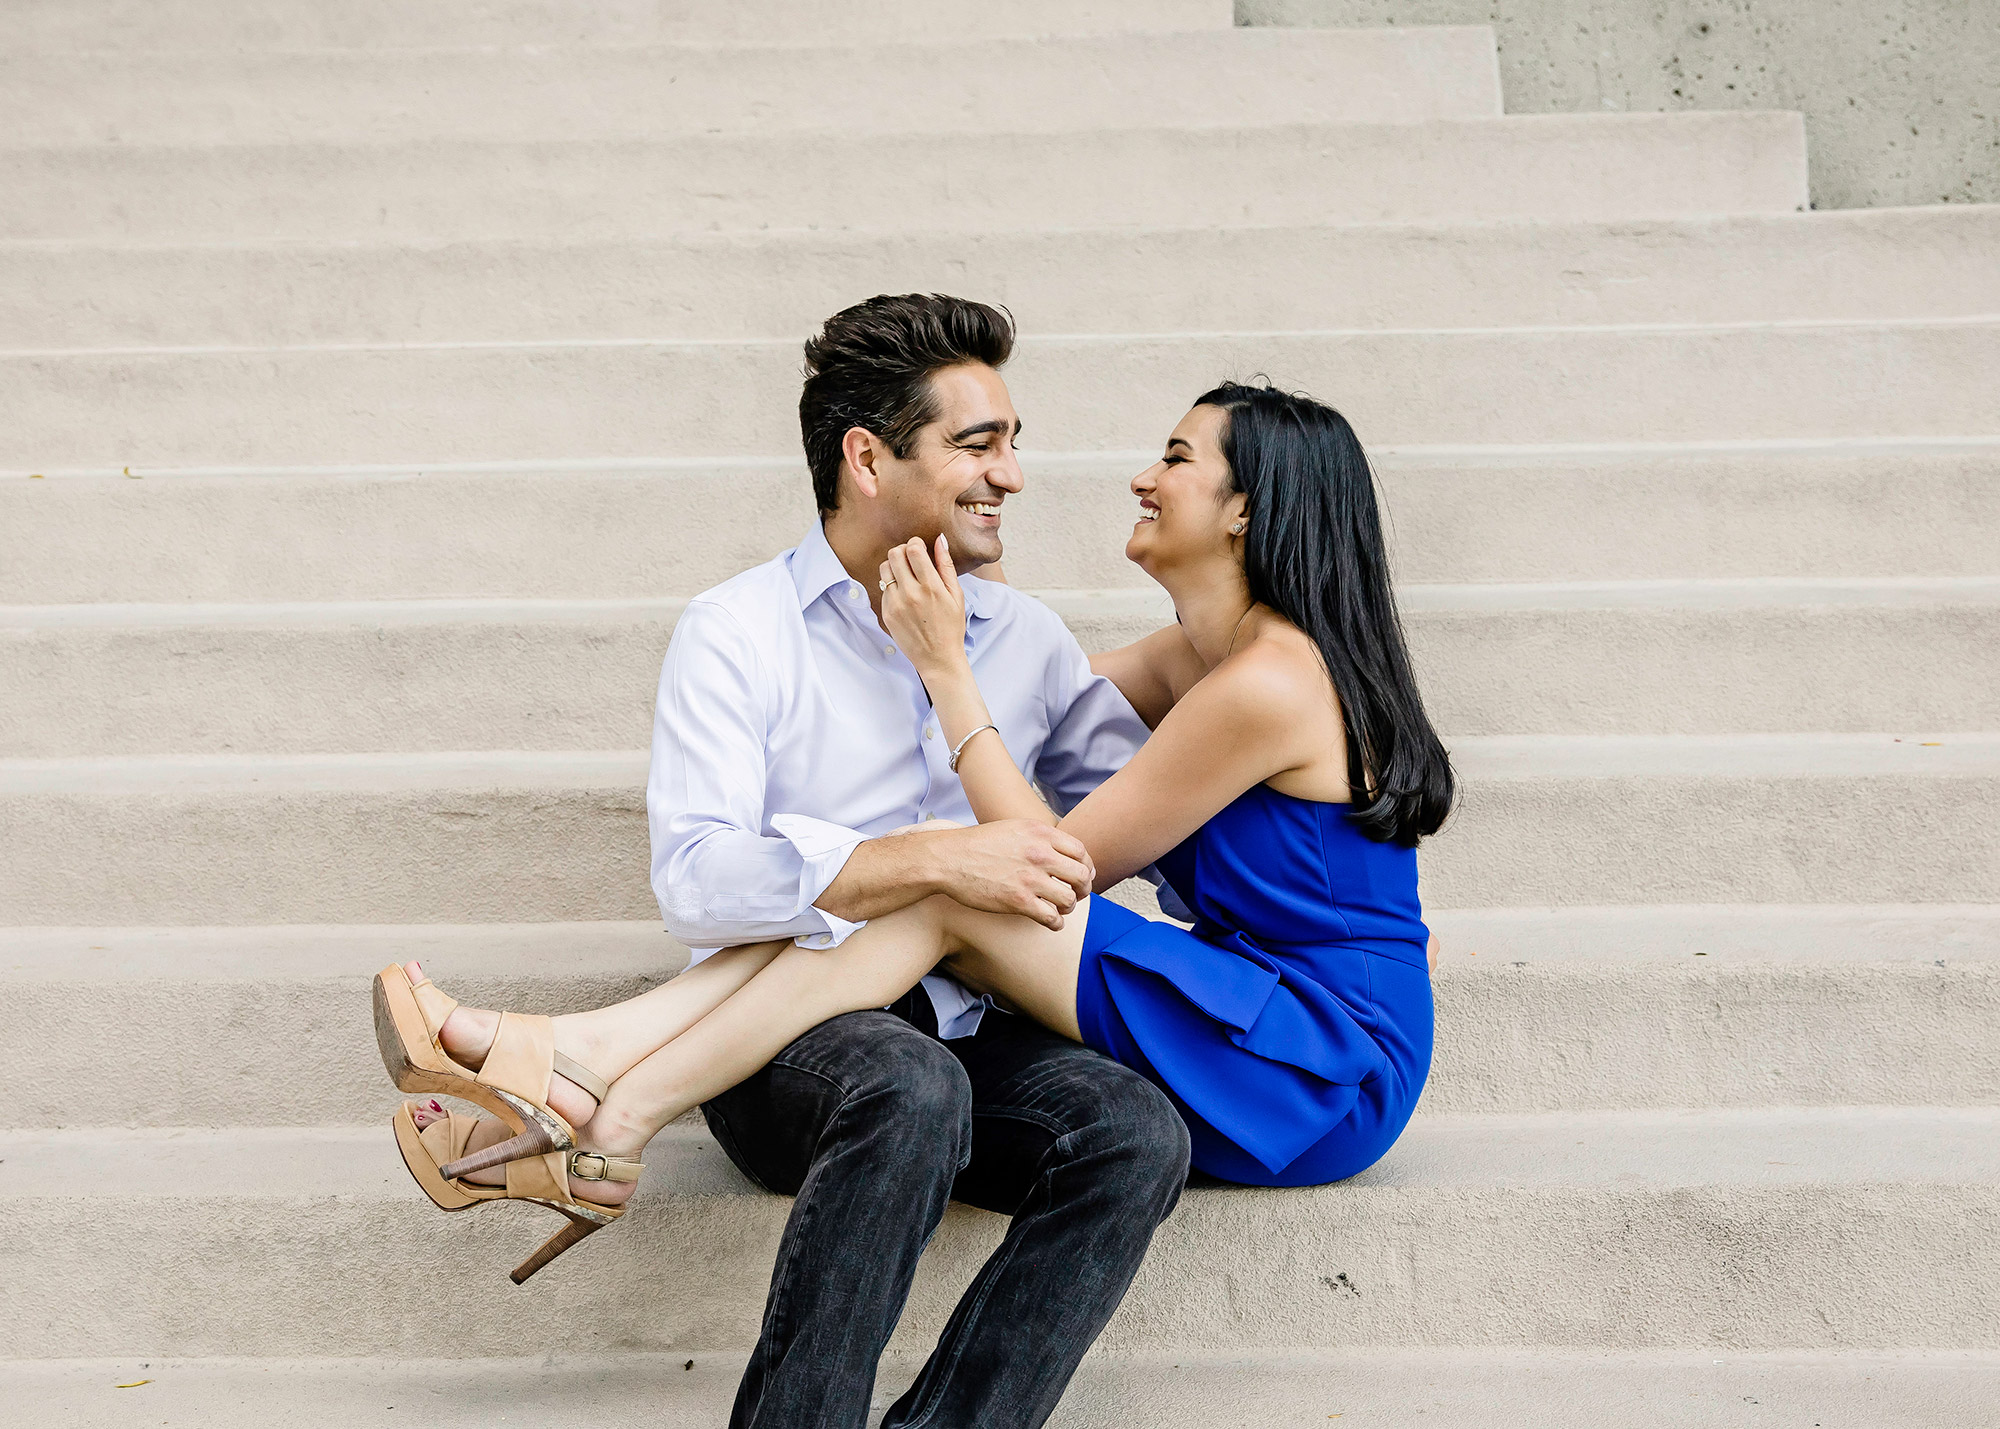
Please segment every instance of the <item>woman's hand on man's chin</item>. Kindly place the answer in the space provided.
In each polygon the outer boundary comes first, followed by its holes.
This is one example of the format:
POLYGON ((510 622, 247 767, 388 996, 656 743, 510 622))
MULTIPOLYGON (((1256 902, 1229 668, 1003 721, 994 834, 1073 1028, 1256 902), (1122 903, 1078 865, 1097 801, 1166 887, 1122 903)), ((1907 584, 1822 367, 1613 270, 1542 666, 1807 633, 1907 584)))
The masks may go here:
POLYGON ((892 548, 880 569, 883 625, 921 675, 949 672, 964 666, 965 601, 945 540, 940 535, 933 551, 919 537, 892 548))

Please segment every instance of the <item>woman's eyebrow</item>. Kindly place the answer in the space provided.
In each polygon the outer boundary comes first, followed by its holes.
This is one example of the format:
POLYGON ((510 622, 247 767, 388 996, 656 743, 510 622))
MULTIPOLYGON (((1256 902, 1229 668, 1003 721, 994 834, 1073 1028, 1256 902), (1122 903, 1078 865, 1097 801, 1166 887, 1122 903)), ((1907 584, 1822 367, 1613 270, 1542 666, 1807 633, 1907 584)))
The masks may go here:
POLYGON ((1192 452, 1191 444, 1185 439, 1174 437, 1169 439, 1166 449, 1171 450, 1174 446, 1179 446, 1185 448, 1190 452, 1192 452))

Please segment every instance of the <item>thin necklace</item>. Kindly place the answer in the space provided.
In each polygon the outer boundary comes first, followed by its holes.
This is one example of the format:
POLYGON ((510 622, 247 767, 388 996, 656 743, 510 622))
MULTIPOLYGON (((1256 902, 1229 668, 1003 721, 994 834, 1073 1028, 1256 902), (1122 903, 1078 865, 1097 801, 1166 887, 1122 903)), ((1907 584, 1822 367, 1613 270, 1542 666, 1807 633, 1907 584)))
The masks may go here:
POLYGON ((1225 651, 1225 660, 1233 653, 1234 646, 1242 624, 1254 609, 1256 603, 1253 599, 1248 605, 1232 629, 1232 636, 1228 646, 1225 651))

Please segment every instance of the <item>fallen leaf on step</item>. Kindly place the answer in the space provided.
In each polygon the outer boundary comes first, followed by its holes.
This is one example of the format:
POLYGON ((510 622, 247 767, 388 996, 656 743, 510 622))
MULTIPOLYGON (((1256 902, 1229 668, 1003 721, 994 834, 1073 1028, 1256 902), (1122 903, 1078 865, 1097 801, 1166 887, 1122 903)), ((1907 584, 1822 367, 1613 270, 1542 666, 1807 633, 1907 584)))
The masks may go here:
POLYGON ((115 1385, 114 1388, 122 1389, 138 1387, 151 1383, 150 1378, 115 1385))
POLYGON ((45 479, 44 474, 30 474, 29 479, 45 479))
POLYGON ((1922 743, 1921 747, 1941 747, 1941 741, 1927 741, 1922 743))

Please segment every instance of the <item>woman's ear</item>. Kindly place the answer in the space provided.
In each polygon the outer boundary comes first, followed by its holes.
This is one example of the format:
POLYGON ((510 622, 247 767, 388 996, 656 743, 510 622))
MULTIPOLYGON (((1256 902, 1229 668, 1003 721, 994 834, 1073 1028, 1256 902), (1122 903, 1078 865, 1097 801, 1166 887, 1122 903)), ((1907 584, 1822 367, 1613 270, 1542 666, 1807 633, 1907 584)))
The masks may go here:
POLYGON ((1240 537, 1247 531, 1248 521, 1248 501, 1247 494, 1242 492, 1234 492, 1224 504, 1224 514, 1226 529, 1231 536, 1240 537))
POLYGON ((876 469, 876 463, 882 449, 876 437, 864 428, 852 427, 845 434, 842 442, 844 465, 854 482, 857 491, 864 497, 873 500, 880 493, 880 476, 876 469))

